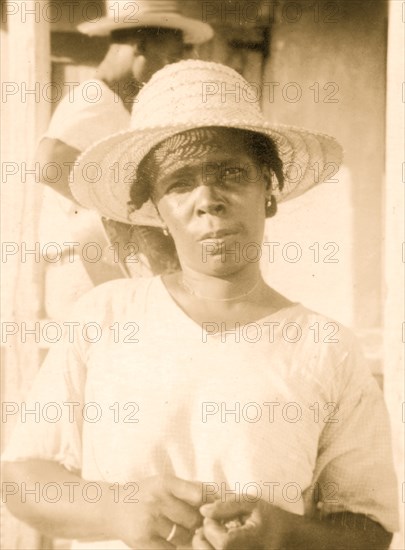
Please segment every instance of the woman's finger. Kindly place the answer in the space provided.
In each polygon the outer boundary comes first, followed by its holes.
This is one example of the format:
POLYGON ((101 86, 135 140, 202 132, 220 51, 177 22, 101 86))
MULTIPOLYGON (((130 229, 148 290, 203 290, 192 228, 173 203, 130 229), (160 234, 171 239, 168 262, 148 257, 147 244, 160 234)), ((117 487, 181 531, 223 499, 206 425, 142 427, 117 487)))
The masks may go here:
POLYGON ((186 530, 194 532, 198 527, 202 525, 202 518, 198 510, 185 502, 182 501, 169 494, 164 499, 161 503, 160 508, 161 513, 168 518, 171 522, 183 527, 186 530))
POLYGON ((216 521, 209 518, 204 518, 204 536, 207 540, 216 550, 220 550, 226 547, 226 545, 228 538, 228 532, 226 528, 221 524, 216 521))
POLYGON ((165 479, 166 489, 175 497, 180 500, 185 502, 194 507, 199 507, 203 501, 203 487, 202 483, 198 482, 193 482, 172 476, 165 479))
POLYGON ((259 533, 253 527, 253 525, 245 525, 228 530, 221 524, 216 521, 209 518, 204 519, 204 536, 212 545, 217 550, 263 550, 264 548, 260 541, 259 533))
POLYGON ((200 529, 197 529, 192 540, 192 546, 193 550, 213 550, 213 548, 210 543, 206 540, 204 534, 204 529, 202 528, 198 528, 200 529))
POLYGON ((192 537, 192 533, 187 529, 176 523, 175 523, 168 518, 163 516, 159 516, 155 521, 154 531, 162 538, 166 540, 166 542, 169 537, 169 542, 176 547, 184 545, 190 543, 192 537))
POLYGON ((205 504, 200 507, 200 512, 204 517, 221 520, 233 519, 243 515, 250 515, 257 503, 241 502, 222 502, 218 500, 216 502, 209 504, 205 504))

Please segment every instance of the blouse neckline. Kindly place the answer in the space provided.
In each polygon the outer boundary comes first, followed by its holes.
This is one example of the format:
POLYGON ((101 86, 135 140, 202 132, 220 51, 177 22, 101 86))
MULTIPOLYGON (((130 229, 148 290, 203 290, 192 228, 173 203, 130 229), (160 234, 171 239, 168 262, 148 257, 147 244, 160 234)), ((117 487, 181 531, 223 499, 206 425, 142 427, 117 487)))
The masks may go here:
MULTIPOLYGON (((189 315, 176 301, 172 296, 164 283, 161 275, 159 275, 153 279, 156 281, 158 289, 171 309, 174 316, 183 324, 191 328, 194 333, 197 329, 200 334, 207 334, 207 331, 197 322, 192 319, 189 315)), ((303 307, 300 302, 292 302, 292 303, 258 319, 253 320, 248 323, 240 324, 239 327, 242 331, 243 328, 253 324, 262 325, 270 320, 271 318, 281 316, 282 320, 289 316, 290 311, 303 307)), ((232 330, 220 330, 215 333, 209 333, 210 336, 217 336, 229 332, 233 332, 233 328, 232 330)))

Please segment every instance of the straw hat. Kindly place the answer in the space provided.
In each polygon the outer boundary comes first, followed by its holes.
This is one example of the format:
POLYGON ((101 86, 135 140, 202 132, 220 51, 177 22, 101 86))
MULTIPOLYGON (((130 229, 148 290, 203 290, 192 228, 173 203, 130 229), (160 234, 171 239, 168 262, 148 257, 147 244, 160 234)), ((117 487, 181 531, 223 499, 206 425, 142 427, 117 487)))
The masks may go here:
POLYGON ((261 112, 257 101, 252 101, 252 87, 239 73, 221 64, 196 60, 188 60, 168 65, 156 73, 140 92, 134 107, 129 130, 111 136, 97 143, 85 151, 78 160, 73 173, 71 189, 77 200, 86 207, 95 209, 108 218, 127 223, 161 227, 161 222, 150 199, 132 214, 128 213, 129 192, 140 162, 154 146, 175 134, 196 128, 212 126, 238 128, 257 132, 274 139, 284 166, 285 181, 283 190, 274 192, 278 202, 296 197, 330 177, 333 171, 337 171, 342 155, 341 147, 332 137, 294 127, 268 124, 261 112))
POLYGON ((200 44, 210 40, 213 36, 213 30, 210 25, 201 21, 187 17, 181 14, 178 1, 172 0, 123 0, 118 2, 115 0, 107 0, 107 16, 82 23, 77 27, 80 32, 93 36, 106 36, 111 32, 115 30, 139 27, 159 27, 183 30, 184 40, 185 44, 200 44))

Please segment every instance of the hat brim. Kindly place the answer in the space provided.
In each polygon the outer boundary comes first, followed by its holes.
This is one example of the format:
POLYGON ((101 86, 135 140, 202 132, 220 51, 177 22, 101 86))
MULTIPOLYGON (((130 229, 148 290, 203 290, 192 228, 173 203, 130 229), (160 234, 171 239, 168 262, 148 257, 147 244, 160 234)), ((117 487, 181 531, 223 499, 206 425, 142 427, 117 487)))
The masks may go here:
POLYGON ((139 14, 135 20, 123 21, 118 20, 116 21, 110 17, 104 17, 98 20, 89 21, 79 24, 77 28, 81 32, 90 36, 108 36, 112 31, 123 29, 145 27, 156 27, 176 29, 183 31, 184 43, 195 45, 201 44, 210 40, 214 34, 212 27, 208 24, 198 20, 186 17, 180 14, 163 12, 159 13, 139 14))
POLYGON ((284 167, 285 180, 283 189, 274 192, 278 202, 294 198, 336 174, 342 160, 342 149, 335 139, 327 135, 313 132, 291 126, 263 124, 259 126, 241 122, 233 124, 222 120, 215 121, 211 117, 208 124, 185 124, 162 127, 155 127, 121 132, 100 141, 89 148, 78 159, 73 172, 71 190, 76 199, 84 206, 96 210, 103 216, 124 223, 162 227, 162 223, 155 207, 150 200, 135 212, 129 213, 130 189, 134 181, 139 163, 157 144, 178 133, 204 126, 216 127, 228 127, 258 132, 274 140, 284 167))

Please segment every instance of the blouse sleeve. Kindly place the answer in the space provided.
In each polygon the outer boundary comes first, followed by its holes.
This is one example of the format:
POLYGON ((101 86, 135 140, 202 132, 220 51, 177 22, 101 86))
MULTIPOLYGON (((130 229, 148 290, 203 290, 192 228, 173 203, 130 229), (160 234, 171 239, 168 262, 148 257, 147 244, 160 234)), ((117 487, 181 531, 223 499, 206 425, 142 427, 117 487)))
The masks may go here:
POLYGON ((66 330, 62 340, 52 347, 33 384, 25 401, 18 404, 19 410, 19 419, 9 443, 2 457, 2 461, 23 461, 31 459, 39 459, 56 461, 72 471, 81 471, 82 453, 81 446, 82 414, 84 399, 84 391, 86 375, 84 363, 75 340, 75 335, 70 324, 70 331, 65 323, 66 330))
POLYGON ((354 345, 338 368, 337 384, 335 397, 338 409, 331 422, 326 423, 320 438, 313 488, 322 516, 346 511, 356 514, 363 514, 382 525, 388 532, 394 532, 398 529, 397 486, 393 465, 389 420, 382 393, 358 349, 354 345))
POLYGON ((83 151, 92 144, 112 134, 125 130, 129 127, 130 116, 119 96, 99 80, 85 82, 73 90, 72 97, 68 94, 64 97, 57 107, 52 117, 49 127, 43 137, 57 139, 78 150, 83 151))

